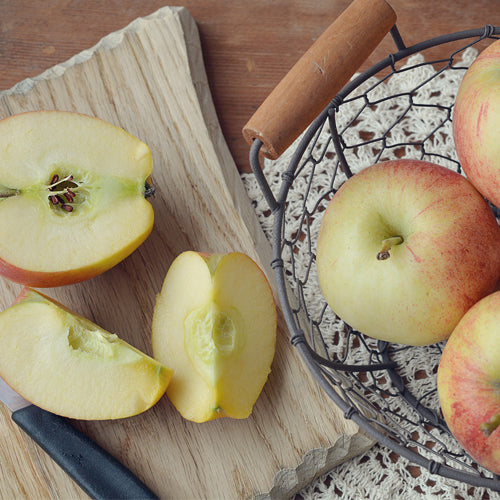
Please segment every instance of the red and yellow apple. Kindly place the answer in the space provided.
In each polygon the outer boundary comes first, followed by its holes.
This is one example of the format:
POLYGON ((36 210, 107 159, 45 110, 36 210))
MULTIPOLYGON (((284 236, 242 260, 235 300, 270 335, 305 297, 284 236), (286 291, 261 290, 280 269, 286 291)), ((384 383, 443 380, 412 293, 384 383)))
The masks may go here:
POLYGON ((30 402, 50 412, 71 418, 91 420, 124 418, 144 412, 157 402, 164 393, 172 375, 172 371, 155 360, 83 317, 72 312, 60 304, 32 289, 25 287, 14 304, 0 313, 0 376, 17 392, 30 402))
POLYGON ((427 162, 414 160, 397 160, 380 163, 367 168, 346 181, 332 198, 322 219, 317 246, 317 268, 320 287, 327 302, 335 313, 354 328, 374 338, 409 345, 427 345, 446 339, 468 309, 481 298, 493 291, 500 275, 500 229, 490 208, 484 199, 466 178, 444 167, 427 162))
POLYGON ((0 274, 16 282, 39 287, 50 287, 70 284, 96 276, 115 265, 136 249, 149 235, 153 226, 153 208, 145 198, 145 183, 152 171, 152 155, 147 145, 122 129, 97 118, 71 112, 53 111, 38 111, 19 114, 0 120, 0 218, 2 222, 0 230, 0 274))
POLYGON ((479 301, 463 316, 446 343, 438 368, 437 381, 438 393, 443 415, 451 432, 467 453, 480 464, 496 474, 500 474, 500 429, 497 428, 500 423, 500 337, 499 333, 500 317, 500 292, 495 292, 479 301))
POLYGON ((275 351, 277 316, 273 294, 264 273, 252 259, 243 253, 209 254, 186 251, 175 259, 168 271, 161 292, 157 297, 152 328, 152 341, 154 357, 175 371, 166 393, 169 399, 184 418, 197 422, 204 422, 221 417, 244 418, 248 417, 268 377, 275 351))
POLYGON ((465 74, 458 91, 453 113, 453 134, 458 158, 467 177, 484 196, 495 205, 500 206, 500 40, 497 40, 480 53, 465 74))

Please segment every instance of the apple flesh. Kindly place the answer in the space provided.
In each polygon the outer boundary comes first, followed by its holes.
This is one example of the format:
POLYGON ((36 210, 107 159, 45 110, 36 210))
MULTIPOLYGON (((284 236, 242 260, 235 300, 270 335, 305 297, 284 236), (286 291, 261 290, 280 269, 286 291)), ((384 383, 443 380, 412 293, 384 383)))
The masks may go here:
POLYGON ((38 111, 19 114, 0 120, 0 217, 2 221, 0 232, 0 274, 15 282, 38 287, 54 287, 79 282, 97 275, 112 267, 129 255, 145 240, 152 230, 154 217, 152 206, 145 198, 145 183, 152 171, 152 157, 148 146, 122 129, 97 118, 71 112, 53 111, 38 111))
POLYGON ((367 168, 344 183, 331 200, 321 222, 317 246, 317 268, 320 287, 327 302, 336 314, 355 329, 376 339, 409 345, 424 345, 438 342, 447 338, 465 312, 477 301, 493 291, 500 275, 500 229, 488 204, 467 179, 453 171, 428 162, 413 160, 395 160, 381 163, 367 168))
POLYGON ((495 205, 500 206, 500 140, 499 136, 500 126, 500 39, 483 50, 467 71, 462 81, 457 94, 453 114, 453 134, 458 158, 467 177, 484 196, 495 205))
POLYGON ((115 419, 132 416, 145 411, 157 402, 164 393, 172 375, 171 370, 117 337, 40 293, 25 287, 14 304, 0 314, 0 376, 17 392, 30 402, 50 412, 70 418, 90 420, 115 419))
POLYGON ((500 430, 498 426, 500 422, 500 337, 497 332, 500 321, 500 292, 495 292, 475 304, 462 318, 446 343, 438 368, 437 381, 438 393, 443 415, 451 432, 467 453, 479 463, 496 474, 500 474, 500 430))
POLYGON ((188 251, 179 255, 170 267, 156 302, 152 330, 152 341, 154 357, 174 370, 174 374, 167 390, 167 396, 184 418, 197 422, 204 422, 221 417, 244 418, 248 417, 268 377, 275 351, 277 316, 273 295, 266 277, 256 263, 244 254, 236 252, 225 254, 204 254, 188 251))

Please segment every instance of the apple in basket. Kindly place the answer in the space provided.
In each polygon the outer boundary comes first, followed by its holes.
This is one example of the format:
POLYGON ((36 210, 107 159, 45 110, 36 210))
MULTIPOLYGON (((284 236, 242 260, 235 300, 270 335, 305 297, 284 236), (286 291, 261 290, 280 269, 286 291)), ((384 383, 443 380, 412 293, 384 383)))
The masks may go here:
POLYGON ((203 422, 221 417, 244 418, 248 417, 268 377, 275 351, 277 316, 273 294, 266 278, 259 266, 247 255, 237 252, 222 254, 208 254, 186 251, 177 257, 168 270, 161 292, 158 296, 155 307, 152 330, 152 341, 154 357, 175 371, 166 393, 169 399, 184 418, 197 422, 203 422))
POLYGON ((456 149, 459 160, 467 177, 486 198, 495 205, 500 206, 500 40, 497 40, 480 53, 465 74, 456 97, 453 115, 453 132, 456 149))
POLYGON ((48 411, 71 418, 92 420, 124 418, 144 412, 159 400, 164 393, 172 375, 171 370, 95 324, 35 290, 25 287, 14 304, 0 313, 0 375, 12 388, 27 400, 48 411))
POLYGON ((327 302, 335 313, 354 328, 374 338, 409 345, 427 345, 446 339, 467 310, 476 302, 493 291, 500 275, 500 230, 489 205, 466 178, 447 168, 423 161, 404 159, 384 162, 368 167, 345 182, 330 201, 321 223, 317 246, 317 268, 320 287, 327 302))
POLYGON ((0 274, 16 282, 39 287, 60 286, 88 279, 110 268, 127 256, 143 242, 152 230, 154 216, 152 206, 145 198, 145 183, 152 170, 152 157, 148 146, 122 129, 97 118, 71 112, 55 111, 34 111, 11 116, 0 121, 0 274))
POLYGON ((451 432, 467 453, 479 463, 496 474, 500 474, 500 429, 496 429, 500 423, 500 337, 498 333, 500 322, 500 292, 495 292, 475 304, 462 318, 446 343, 438 368, 437 383, 439 398, 444 417, 451 432))

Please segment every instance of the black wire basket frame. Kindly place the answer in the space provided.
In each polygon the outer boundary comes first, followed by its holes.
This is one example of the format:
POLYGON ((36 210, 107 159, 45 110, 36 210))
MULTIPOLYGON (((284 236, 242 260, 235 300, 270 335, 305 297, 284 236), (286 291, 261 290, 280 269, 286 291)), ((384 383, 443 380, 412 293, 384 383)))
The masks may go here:
MULTIPOLYGON (((483 40, 499 38, 500 27, 489 25, 480 28, 448 34, 406 47, 396 26, 390 30, 397 50, 349 82, 334 98, 303 134, 281 179, 278 197, 274 196, 261 166, 259 155, 263 143, 255 139, 250 149, 250 162, 256 179, 272 214, 273 229, 272 233, 273 259, 271 263, 277 282, 279 300, 289 332, 291 342, 298 350, 305 363, 320 385, 341 410, 347 419, 351 419, 363 430, 383 445, 415 464, 435 474, 475 486, 500 491, 500 478, 474 463, 463 451, 458 453, 442 444, 439 435, 450 434, 438 408, 425 405, 424 398, 415 396, 404 377, 400 376, 397 355, 404 351, 404 355, 411 355, 411 347, 395 345, 380 341, 371 344, 363 335, 344 324, 343 332, 350 338, 348 350, 366 349, 367 363, 349 363, 347 354, 325 355, 324 338, 321 328, 321 318, 310 317, 307 305, 302 298, 302 289, 306 284, 307 276, 302 281, 296 277, 293 260, 294 252, 303 251, 296 248, 299 239, 285 240, 285 214, 289 203, 287 197, 299 172, 303 171, 308 163, 315 165, 325 160, 325 151, 312 161, 312 152, 320 130, 329 127, 331 140, 337 159, 336 165, 332 167, 332 180, 341 171, 348 177, 352 175, 350 163, 346 156, 349 146, 342 137, 348 125, 341 129, 336 122, 336 116, 340 108, 351 104, 350 95, 372 77, 384 71, 391 73, 382 80, 398 72, 397 63, 435 46, 459 42, 464 44, 453 51, 447 60, 429 61, 424 64, 443 66, 438 72, 453 69, 456 55, 483 40), (390 402, 392 398, 402 398, 417 416, 414 424, 424 428, 427 439, 434 439, 440 446, 429 446, 413 441, 411 429, 405 430, 404 426, 412 420, 405 417, 395 429, 391 422, 396 416, 369 397, 382 392, 385 400, 390 402), (307 325, 301 325, 298 314, 299 308, 307 319, 307 325), (380 379, 388 380, 389 389, 377 387, 380 379), (291 258, 284 259, 284 251, 290 252, 291 258), (379 419, 381 410, 387 418, 379 419), (292 306, 292 302, 298 302, 299 306, 292 306)), ((309 241, 307 245, 311 264, 315 265, 315 242, 309 241)), ((461 172, 459 162, 452 158, 441 158, 451 162, 452 168, 461 172)), ((451 121, 451 106, 442 106, 447 121, 451 121)), ((311 213, 304 213, 298 223, 306 226, 311 213)), ((323 197, 324 204, 335 194, 336 188, 332 187, 331 192, 323 197)), ((380 139, 368 137, 362 145, 371 145, 380 139)), ((424 157, 426 136, 418 146, 424 157)), ((431 347, 439 358, 442 349, 440 345, 431 347)))

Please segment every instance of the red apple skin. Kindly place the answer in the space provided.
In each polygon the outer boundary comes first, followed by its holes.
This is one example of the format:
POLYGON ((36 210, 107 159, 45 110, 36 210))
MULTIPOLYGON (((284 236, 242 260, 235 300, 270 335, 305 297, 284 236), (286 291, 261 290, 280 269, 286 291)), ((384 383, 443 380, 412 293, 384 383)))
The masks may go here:
POLYGON ((57 287, 82 282, 92 278, 101 274, 113 267, 130 255, 135 249, 147 239, 152 230, 152 224, 151 227, 137 239, 117 253, 109 256, 99 263, 76 269, 70 269, 66 271, 50 272, 35 271, 27 269, 19 268, 0 258, 0 275, 16 283, 32 287, 46 288, 51 287, 57 287))
POLYGON ((443 414, 450 430, 460 444, 469 455, 480 464, 494 473, 500 474, 500 427, 487 437, 480 431, 480 426, 500 412, 500 292, 497 291, 476 303, 463 317, 448 340, 443 352, 438 369, 437 380, 438 393, 443 414))
POLYGON ((0 274, 13 282, 33 287, 38 287, 42 288, 51 287, 57 287, 71 284, 75 284, 87 280, 96 276, 107 270, 109 266, 99 267, 91 267, 74 270, 55 272, 40 272, 27 270, 14 266, 0 258, 0 274))
POLYGON ((464 76, 456 97, 453 115, 453 134, 458 158, 467 177, 486 198, 495 205, 500 206, 500 39, 486 48, 473 63, 464 76))

